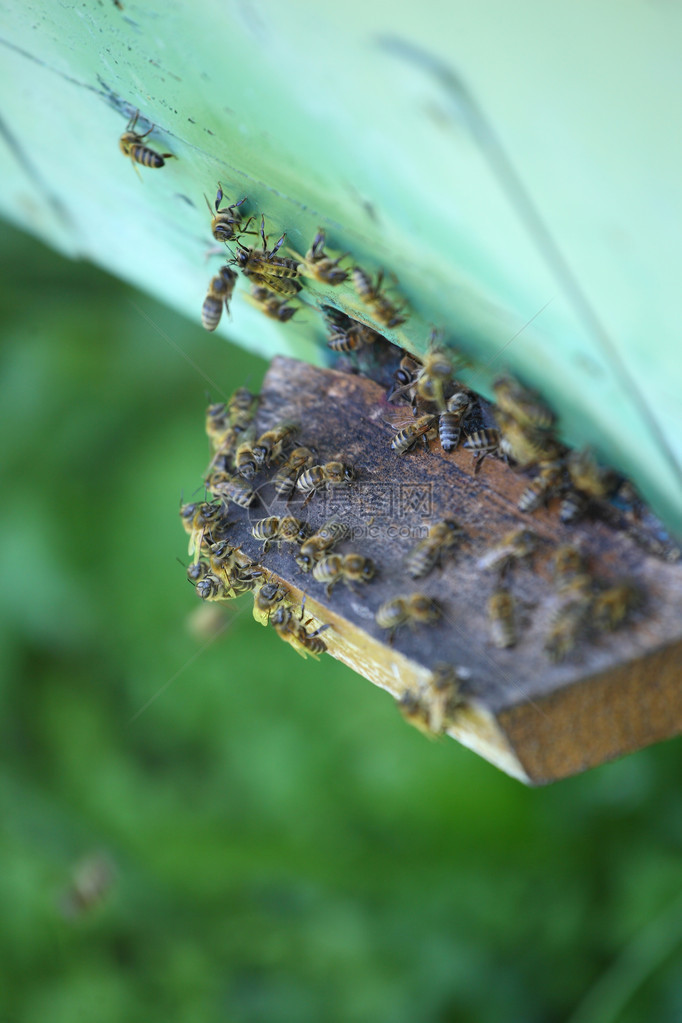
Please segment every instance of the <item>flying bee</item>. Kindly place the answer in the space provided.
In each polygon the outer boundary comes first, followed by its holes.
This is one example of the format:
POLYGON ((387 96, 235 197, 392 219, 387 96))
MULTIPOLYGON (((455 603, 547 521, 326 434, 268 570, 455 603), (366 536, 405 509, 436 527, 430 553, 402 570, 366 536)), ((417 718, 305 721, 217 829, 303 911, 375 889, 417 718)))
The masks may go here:
POLYGON ((543 431, 550 430, 553 426, 555 418, 553 413, 535 392, 529 390, 512 377, 504 377, 497 380, 492 387, 499 408, 510 416, 521 426, 543 431))
POLYGON ((320 638, 320 633, 329 627, 329 625, 323 625, 310 634, 307 630, 307 626, 312 619, 303 624, 305 597, 302 603, 300 617, 296 618, 291 608, 280 605, 275 611, 270 620, 278 635, 292 646, 304 659, 309 653, 316 658, 327 649, 326 644, 320 638))
POLYGON ((506 588, 497 588, 488 600, 488 615, 491 638, 494 645, 499 648, 507 648, 515 645, 517 641, 516 631, 514 621, 514 602, 511 594, 506 588))
POLYGON ((346 281, 348 277, 348 272, 340 268, 338 264, 347 254, 345 253, 333 260, 324 252, 325 234, 321 228, 316 235, 310 247, 298 268, 300 273, 309 275, 321 283, 325 283, 334 286, 338 285, 346 281))
POLYGON ((444 350, 436 348, 432 350, 426 355, 416 379, 416 394, 424 400, 435 403, 441 413, 447 410, 443 391, 452 380, 453 366, 451 359, 444 350))
POLYGON ((356 478, 356 473, 353 467, 340 461, 332 461, 324 464, 314 465, 302 472, 296 480, 296 488, 303 494, 307 494, 304 505, 309 501, 316 492, 325 489, 349 486, 356 478))
POLYGON ((437 415, 428 414, 420 417, 409 423, 394 435, 391 441, 391 448, 399 455, 405 454, 421 440, 428 451, 428 439, 436 435, 437 415))
POLYGON ((110 893, 116 881, 116 871, 113 863, 106 854, 100 852, 91 854, 78 862, 72 870, 70 882, 59 898, 59 909, 63 917, 70 919, 83 916, 103 904, 110 893))
POLYGON ((288 499, 294 492, 297 479, 301 472, 315 463, 316 453, 309 448, 302 446, 292 450, 285 462, 278 471, 273 480, 275 491, 278 497, 288 499))
POLYGON ((536 551, 538 543, 538 538, 536 534, 526 529, 517 529, 507 534, 500 543, 486 552, 477 562, 477 569, 497 571, 502 578, 514 563, 525 559, 536 551))
POLYGON ((201 320, 205 329, 212 332, 217 328, 221 320, 223 304, 227 313, 229 314, 229 305, 234 289, 237 278, 237 274, 228 266, 224 265, 217 275, 213 276, 210 282, 207 294, 202 305, 201 320))
POLYGON ((234 264, 238 266, 247 277, 253 277, 257 275, 258 282, 263 283, 263 279, 280 278, 296 278, 299 272, 297 260, 277 255, 279 249, 287 236, 283 233, 272 249, 267 249, 268 238, 264 230, 264 214, 261 219, 260 233, 262 240, 262 250, 255 248, 247 248, 237 241, 237 252, 233 260, 234 264))
POLYGON ((213 209, 208 199, 204 194, 205 200, 212 218, 211 229, 215 241, 226 243, 235 239, 239 234, 250 233, 246 229, 253 218, 249 218, 245 226, 242 225, 242 214, 236 211, 247 201, 247 196, 223 209, 220 208, 224 195, 222 186, 219 182, 214 207, 213 209))
POLYGON ((474 474, 478 473, 485 458, 489 455, 494 455, 499 452, 500 442, 500 434, 498 430, 493 428, 485 428, 468 434, 463 447, 474 452, 474 474))
POLYGON ((214 471, 206 478, 205 483, 207 490, 214 496, 227 503, 231 501, 241 507, 246 508, 252 504, 256 496, 255 491, 241 478, 222 471, 214 471))
POLYGON ((607 630, 614 630, 620 626, 632 610, 639 606, 642 600, 642 593, 632 582, 621 582, 602 591, 595 597, 591 607, 590 618, 593 628, 600 631, 607 630))
POLYGON ((446 410, 439 415, 439 437, 442 449, 447 453, 454 451, 458 447, 461 435, 461 423, 466 416, 471 406, 471 398, 465 392, 457 391, 446 401, 446 410))
POLYGON ((498 409, 496 413, 496 417, 501 434, 500 451, 517 463, 520 468, 527 468, 545 461, 549 462, 557 459, 560 453, 559 446, 550 433, 521 424, 505 411, 498 409))
POLYGON ((589 449, 579 450, 574 450, 569 453, 567 464, 571 480, 576 489, 589 497, 598 499, 609 497, 615 490, 619 482, 617 474, 613 470, 600 466, 589 449))
POLYGON ((253 615, 256 621, 264 625, 267 625, 278 604, 287 599, 288 599, 288 591, 282 584, 272 581, 268 581, 258 587, 254 597, 253 615))
POLYGON ((278 461, 281 457, 284 441, 299 428, 295 424, 287 423, 278 426, 261 434, 253 446, 253 455, 259 468, 266 467, 278 461))
POLYGON ((298 554, 295 558, 296 563, 302 571, 306 572, 310 571, 314 564, 330 551, 334 546, 348 535, 348 527, 344 524, 333 519, 322 526, 302 543, 298 554))
POLYGON ((292 516, 279 517, 271 516, 257 521, 252 525, 251 533, 256 539, 264 543, 263 554, 267 553, 271 543, 294 543, 303 544, 310 534, 310 528, 307 523, 292 516))
POLYGON ((327 584, 326 591, 329 597, 333 587, 338 581, 343 580, 348 584, 355 582, 369 582, 375 575, 375 566, 372 560, 356 553, 350 553, 345 555, 331 554, 323 556, 313 566, 312 573, 314 580, 327 584))
POLYGON ((559 460, 540 463, 538 474, 523 492, 519 498, 517 506, 519 510, 525 513, 533 512, 546 503, 559 487, 563 474, 563 463, 559 460))
POLYGON ((375 614, 375 621, 380 628, 389 630, 391 642, 396 630, 403 625, 408 624, 412 626, 434 624, 441 616, 441 611, 439 605, 431 598, 419 592, 408 596, 399 596, 382 603, 375 614))
POLYGON ((432 525, 429 529, 426 537, 417 542, 405 558, 405 566, 408 573, 412 578, 420 578, 429 574, 436 565, 440 563, 443 553, 455 545, 462 536, 463 530, 454 519, 446 519, 432 525))
POLYGON ((144 140, 153 130, 153 125, 143 135, 134 131, 139 117, 139 109, 129 121, 125 131, 119 139, 119 145, 123 154, 131 159, 134 167, 139 177, 139 172, 136 165, 138 164, 151 168, 158 168, 163 167, 166 159, 173 157, 172 153, 159 154, 144 144, 144 140))

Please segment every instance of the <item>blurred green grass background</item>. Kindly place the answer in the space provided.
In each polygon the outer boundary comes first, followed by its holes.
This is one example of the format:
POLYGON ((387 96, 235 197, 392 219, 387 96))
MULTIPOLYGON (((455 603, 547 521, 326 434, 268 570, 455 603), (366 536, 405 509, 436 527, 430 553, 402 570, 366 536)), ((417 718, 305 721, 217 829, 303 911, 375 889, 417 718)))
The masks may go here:
POLYGON ((451 741, 430 743, 403 723, 389 697, 329 658, 304 662, 250 618, 249 598, 227 614, 227 629, 204 649, 187 624, 199 604, 176 559, 187 556, 177 505, 195 490, 207 459, 204 407, 245 382, 257 389, 265 364, 201 330, 185 320, 90 266, 74 264, 5 226, 0 239, 2 461, 1 630, 0 1020, 4 1023, 219 1021, 290 1023, 502 1023, 599 1023, 682 1020, 682 747, 677 740, 543 790, 528 790, 451 741), (117 865, 112 891, 88 912, 67 920, 58 907, 76 862, 100 849, 117 865))

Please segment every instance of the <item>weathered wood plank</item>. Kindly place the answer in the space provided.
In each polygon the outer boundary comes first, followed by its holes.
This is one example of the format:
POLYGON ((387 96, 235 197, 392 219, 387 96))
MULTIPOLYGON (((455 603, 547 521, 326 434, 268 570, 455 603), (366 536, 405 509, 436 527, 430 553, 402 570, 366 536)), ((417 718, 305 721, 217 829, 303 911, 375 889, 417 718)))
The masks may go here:
POLYGON ((509 773, 534 785, 564 777, 682 731, 682 567, 647 555, 628 534, 597 518, 567 528, 559 522, 555 504, 528 516, 515 506, 529 479, 490 457, 475 476, 471 454, 463 449, 446 456, 437 441, 400 457, 389 447, 395 428, 410 420, 410 410, 389 404, 381 387, 369 379, 277 357, 265 378, 256 422, 259 432, 283 421, 301 424, 296 442, 316 446, 321 462, 339 458, 357 468, 357 482, 347 489, 315 495, 302 512, 298 494, 288 506, 275 497, 266 473, 256 479, 259 500, 248 510, 230 506, 230 518, 236 522, 231 539, 283 581, 316 619, 332 626, 323 633, 329 652, 398 698, 408 689, 427 684, 436 663, 445 662, 467 670, 463 690, 466 701, 447 732, 509 773), (560 543, 580 544, 593 574, 611 583, 627 577, 645 593, 645 602, 622 629, 582 640, 560 664, 551 663, 544 649, 549 621, 559 601, 550 573, 553 553, 560 543), (289 544, 262 555, 262 546, 250 534, 250 522, 269 514, 295 514, 318 526, 334 517, 346 522, 353 534, 339 549, 370 556, 379 567, 375 579, 353 590, 339 583, 328 598, 324 586, 298 568, 289 544), (496 573, 482 570, 478 560, 512 529, 524 525, 540 537, 536 554, 513 568, 505 582, 514 597, 519 638, 515 647, 499 649, 492 645, 486 607, 496 584, 496 573), (413 581, 403 568, 406 554, 429 524, 452 515, 465 531, 461 544, 426 578, 413 581), (387 598, 420 591, 438 600, 444 617, 436 624, 398 630, 392 643, 374 620, 375 611, 387 598))

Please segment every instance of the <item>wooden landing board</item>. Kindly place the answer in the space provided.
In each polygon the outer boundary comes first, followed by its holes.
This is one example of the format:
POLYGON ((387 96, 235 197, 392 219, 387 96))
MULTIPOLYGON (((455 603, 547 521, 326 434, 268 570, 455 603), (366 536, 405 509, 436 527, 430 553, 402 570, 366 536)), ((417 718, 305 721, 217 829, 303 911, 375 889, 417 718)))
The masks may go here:
POLYGON ((490 457, 474 476, 471 453, 463 449, 446 456, 437 441, 400 457, 389 447, 395 430, 411 420, 409 407, 388 404, 384 389, 369 379, 277 357, 266 374, 256 421, 259 432, 284 421, 301 424, 295 443, 316 446, 320 462, 341 458, 357 469, 358 481, 346 490, 315 495, 302 511, 298 494, 288 506, 275 499, 266 475, 255 480, 260 499, 247 511, 230 505, 234 539, 254 560, 259 560, 299 596, 306 594, 306 606, 320 621, 332 624, 323 634, 329 653, 397 697, 420 682, 426 683, 436 662, 446 662, 467 669, 466 703, 448 733, 510 774, 530 784, 541 784, 568 776, 682 731, 682 566, 647 555, 627 534, 595 518, 568 528, 559 522, 555 503, 531 515, 521 514, 515 505, 529 479, 490 457), (645 592, 645 603, 620 630, 579 641, 574 651, 559 664, 551 663, 544 650, 549 619, 558 602, 550 571, 553 552, 560 543, 580 543, 593 574, 608 583, 628 578, 645 592), (262 558, 262 547, 250 534, 250 522, 269 514, 295 514, 317 527, 331 518, 342 519, 353 531, 339 551, 357 551, 372 558, 379 568, 375 579, 353 591, 340 582, 328 599, 324 586, 297 568, 292 550, 273 548, 262 558), (497 577, 477 566, 481 556, 519 525, 532 529, 541 540, 536 554, 510 572, 508 584, 516 603, 520 639, 515 647, 501 650, 491 644, 486 606, 497 577), (404 558, 428 524, 453 515, 467 534, 452 556, 423 580, 413 580, 405 573, 404 558), (445 613, 438 624, 397 631, 392 646, 374 620, 375 610, 390 597, 421 591, 437 599, 445 613))

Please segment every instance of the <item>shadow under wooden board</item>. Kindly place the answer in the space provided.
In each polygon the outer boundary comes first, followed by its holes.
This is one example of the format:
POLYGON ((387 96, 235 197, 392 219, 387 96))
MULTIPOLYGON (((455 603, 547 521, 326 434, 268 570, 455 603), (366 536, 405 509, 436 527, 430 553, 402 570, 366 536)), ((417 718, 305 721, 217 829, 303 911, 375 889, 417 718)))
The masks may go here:
POLYGON ((447 733, 525 784, 541 784, 560 779, 679 733, 682 725, 682 564, 664 561, 644 551, 628 532, 595 515, 569 527, 559 521, 555 501, 532 514, 521 514, 516 505, 530 478, 509 468, 501 459, 487 458, 475 474, 471 451, 460 448, 447 456, 436 441, 399 456, 391 447, 391 437, 412 419, 410 406, 389 404, 385 388, 364 377, 276 357, 266 374, 255 422, 257 434, 283 422, 298 424, 295 443, 315 447, 320 464, 339 459, 355 467, 356 479, 350 486, 316 492, 303 508, 303 495, 297 491, 288 504, 275 496, 271 472, 257 475, 252 484, 258 496, 248 509, 229 505, 230 541, 268 570, 268 578, 283 582, 298 605, 305 595, 305 619, 329 626, 321 634, 329 653, 399 699, 407 692, 425 692, 433 683, 435 667, 444 663, 457 668, 462 702, 447 720, 447 733), (561 601, 554 584, 553 559, 558 546, 576 545, 603 589, 625 579, 642 594, 641 605, 614 631, 583 630, 562 661, 552 662, 544 647, 561 601), (374 560, 377 572, 371 581, 350 587, 338 582, 328 596, 325 585, 298 568, 293 544, 273 545, 266 553, 251 533, 252 523, 269 515, 295 515, 315 529, 331 519, 345 523, 351 535, 338 546, 339 553, 357 552, 374 560), (462 529, 457 543, 424 578, 411 579, 404 558, 433 523, 453 517, 462 529), (419 592, 436 601, 442 615, 432 624, 399 627, 393 637, 375 622, 375 612, 386 600, 419 592), (501 649, 492 643, 488 601, 500 584, 513 598, 516 644, 501 649), (493 551, 511 532, 524 527, 536 534, 535 552, 515 562, 500 582, 499 573, 486 567, 493 551))

